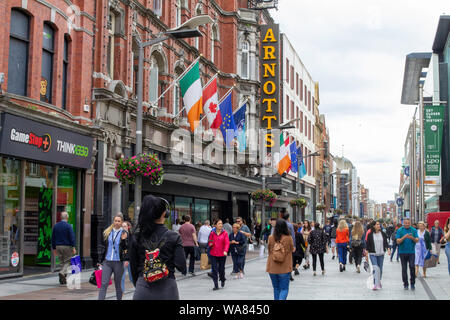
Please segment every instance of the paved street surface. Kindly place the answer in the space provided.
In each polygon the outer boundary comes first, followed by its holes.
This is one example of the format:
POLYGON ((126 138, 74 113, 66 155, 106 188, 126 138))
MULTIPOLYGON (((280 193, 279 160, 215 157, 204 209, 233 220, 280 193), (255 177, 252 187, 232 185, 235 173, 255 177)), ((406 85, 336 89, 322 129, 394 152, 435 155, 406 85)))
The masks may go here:
MULTIPOLYGON (((437 267, 428 270, 427 278, 417 278, 415 291, 405 291, 402 286, 401 275, 401 266, 399 262, 390 262, 387 256, 385 260, 382 283, 384 289, 376 291, 369 290, 367 284, 370 275, 362 269, 360 274, 356 273, 354 265, 347 265, 347 271, 340 273, 338 269, 338 261, 331 259, 331 253, 325 256, 326 275, 322 276, 318 265, 318 275, 314 277, 312 270, 300 270, 300 275, 295 277, 295 281, 291 282, 288 299, 293 300, 386 300, 450 300, 450 278, 448 274, 446 255, 441 253, 441 263, 437 267)), ((181 299, 206 300, 273 300, 272 287, 268 274, 265 272, 266 258, 258 258, 256 251, 248 254, 249 260, 246 265, 246 274, 244 279, 235 279, 230 275, 231 269, 231 264, 227 263, 226 272, 227 280, 225 288, 217 291, 212 291, 213 281, 206 275, 206 271, 196 271, 197 276, 183 276, 177 274, 177 282, 181 299)), ((82 275, 82 281, 81 290, 71 290, 57 284, 57 278, 54 274, 35 277, 9 279, 0 281, 0 300, 27 299, 74 300, 97 300, 98 289, 87 282, 92 271, 84 271, 82 275)), ((132 299, 134 288, 128 281, 124 297, 125 301, 132 299)), ((115 292, 113 284, 108 290, 107 300, 115 300, 115 292)))

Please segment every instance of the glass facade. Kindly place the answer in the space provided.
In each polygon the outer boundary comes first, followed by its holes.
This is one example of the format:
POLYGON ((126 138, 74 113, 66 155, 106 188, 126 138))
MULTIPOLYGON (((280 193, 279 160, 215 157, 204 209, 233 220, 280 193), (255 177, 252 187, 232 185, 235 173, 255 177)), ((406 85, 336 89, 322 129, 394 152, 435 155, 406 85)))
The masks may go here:
POLYGON ((195 199, 194 213, 192 219, 194 223, 196 223, 200 221, 203 225, 204 220, 210 219, 210 200, 200 199, 195 199))
POLYGON ((9 273, 18 273, 20 268, 20 219, 20 181, 21 162, 18 160, 0 157, 0 274, 9 273))

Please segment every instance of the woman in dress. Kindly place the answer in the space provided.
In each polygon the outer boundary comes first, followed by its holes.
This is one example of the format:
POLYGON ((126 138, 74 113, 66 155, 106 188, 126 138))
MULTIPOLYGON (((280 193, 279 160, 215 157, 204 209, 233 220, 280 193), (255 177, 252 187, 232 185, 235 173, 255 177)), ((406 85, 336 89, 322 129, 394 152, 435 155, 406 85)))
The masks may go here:
POLYGON ((168 218, 168 211, 169 205, 166 200, 149 195, 146 195, 143 199, 139 215, 137 228, 131 237, 129 251, 133 283, 136 289, 133 298, 135 300, 179 300, 179 294, 175 277, 175 267, 182 273, 186 273, 186 259, 181 236, 175 231, 168 230, 164 223, 166 218, 168 218), (160 257, 169 272, 167 276, 154 282, 147 282, 144 276, 144 265, 146 258, 146 250, 152 251, 158 248, 160 249, 160 257))
POLYGON ((417 278, 419 271, 419 267, 423 267, 423 277, 426 278, 426 269, 424 266, 425 257, 427 256, 428 252, 432 250, 431 243, 431 237, 429 232, 425 228, 425 223, 419 220, 418 225, 419 230, 418 231, 419 242, 415 245, 415 273, 417 278))
POLYGON ((316 222, 314 230, 313 229, 310 233, 308 238, 308 242, 310 246, 310 250, 313 260, 313 275, 316 276, 316 272, 317 256, 319 256, 320 266, 321 264, 322 275, 325 275, 324 256, 324 252, 328 252, 327 237, 324 231, 320 227, 320 223, 316 222))
POLYGON ((303 267, 305 270, 309 268, 310 268, 310 263, 309 259, 310 253, 310 247, 307 239, 308 239, 310 233, 312 228, 310 222, 307 220, 305 220, 303 225, 302 232, 303 237, 305 242, 305 255, 304 253, 305 264, 303 267))

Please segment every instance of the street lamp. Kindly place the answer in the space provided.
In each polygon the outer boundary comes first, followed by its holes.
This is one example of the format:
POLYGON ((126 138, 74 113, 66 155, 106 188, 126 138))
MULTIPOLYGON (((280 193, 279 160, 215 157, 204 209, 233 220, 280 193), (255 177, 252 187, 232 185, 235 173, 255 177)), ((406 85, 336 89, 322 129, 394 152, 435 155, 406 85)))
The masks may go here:
MULTIPOLYGON (((202 16, 197 16, 190 19, 178 27, 164 32, 162 36, 152 40, 145 42, 138 41, 139 54, 138 63, 137 113, 136 118, 136 148, 135 155, 138 155, 142 153, 142 146, 143 106, 142 108, 143 100, 143 72, 144 48, 164 41, 171 37, 175 39, 191 38, 196 37, 201 37, 202 33, 198 29, 198 27, 214 21, 207 15, 200 15, 202 16)), ((134 206, 135 222, 137 222, 141 203, 142 176, 136 177, 134 195, 134 206)))

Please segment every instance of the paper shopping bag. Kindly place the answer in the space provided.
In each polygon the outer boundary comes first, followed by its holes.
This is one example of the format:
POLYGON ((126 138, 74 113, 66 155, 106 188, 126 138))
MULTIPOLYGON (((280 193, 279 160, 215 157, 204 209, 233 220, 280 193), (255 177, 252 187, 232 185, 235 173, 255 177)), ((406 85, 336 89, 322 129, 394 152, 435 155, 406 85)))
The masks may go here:
POLYGON ((200 268, 202 270, 206 270, 211 268, 211 265, 209 263, 209 259, 207 254, 206 253, 202 253, 201 255, 200 268))
MULTIPOLYGON (((97 269, 99 270, 95 270, 95 275, 98 289, 99 287, 100 289, 102 282, 102 269, 97 269)), ((113 284, 112 283, 112 280, 110 278, 109 285, 113 284)))

